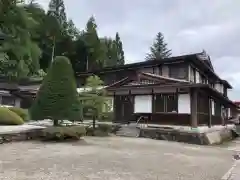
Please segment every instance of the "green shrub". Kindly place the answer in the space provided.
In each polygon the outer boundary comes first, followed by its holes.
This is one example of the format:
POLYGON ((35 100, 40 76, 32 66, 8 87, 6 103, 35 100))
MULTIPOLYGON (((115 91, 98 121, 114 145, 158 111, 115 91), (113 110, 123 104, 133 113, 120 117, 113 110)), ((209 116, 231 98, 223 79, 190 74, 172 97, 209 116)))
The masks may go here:
POLYGON ((96 129, 94 132, 94 136, 103 137, 105 137, 109 135, 108 132, 100 130, 101 129, 96 129))
POLYGON ((110 132, 112 131, 112 125, 104 124, 99 124, 98 127, 99 130, 105 132, 109 133, 110 132))
POLYGON ((111 131, 112 133, 112 126, 107 124, 101 124, 94 130, 93 131, 93 127, 87 127, 86 130, 86 135, 89 136, 97 136, 101 137, 108 136, 111 131))
POLYGON ((20 125, 24 123, 23 119, 18 115, 12 111, 11 112, 8 108, 0 107, 0 125, 20 125))
POLYGON ((66 126, 68 127, 52 126, 54 127, 49 127, 43 130, 43 132, 42 136, 43 140, 52 141, 56 141, 73 140, 79 140, 82 136, 86 135, 86 132, 85 127, 81 126, 66 126))
POLYGON ((58 125, 58 120, 65 120, 63 119, 72 120, 77 120, 81 119, 81 110, 80 106, 81 106, 77 91, 77 88, 73 70, 69 59, 63 56, 57 56, 53 62, 47 74, 44 79, 42 84, 39 90, 36 98, 30 110, 30 115, 32 120, 53 119, 54 121, 54 125, 58 125))
POLYGON ((116 134, 115 133, 121 128, 121 125, 113 125, 112 128, 112 133, 116 134))
POLYGON ((100 118, 102 121, 111 122, 113 121, 114 113, 112 112, 106 112, 102 113, 100 118))
POLYGON ((9 110, 13 111, 15 113, 21 117, 25 122, 28 121, 29 121, 29 115, 28 110, 23 109, 18 107, 9 107, 9 110))
POLYGON ((86 130, 86 135, 89 136, 94 136, 94 132, 93 127, 87 127, 86 130))

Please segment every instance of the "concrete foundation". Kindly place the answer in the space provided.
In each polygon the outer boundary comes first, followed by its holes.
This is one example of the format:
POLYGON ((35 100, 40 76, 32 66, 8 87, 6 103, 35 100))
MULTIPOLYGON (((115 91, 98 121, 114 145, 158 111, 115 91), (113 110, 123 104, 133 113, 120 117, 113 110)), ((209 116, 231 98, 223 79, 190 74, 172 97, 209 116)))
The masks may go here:
POLYGON ((200 127, 196 128, 186 127, 175 126, 147 127, 143 127, 141 130, 140 136, 143 137, 158 139, 171 141, 175 141, 189 143, 193 144, 206 145, 220 144, 224 142, 229 141, 233 139, 233 135, 232 131, 235 129, 235 125, 228 125, 226 126, 214 126, 210 128, 208 127, 200 127))

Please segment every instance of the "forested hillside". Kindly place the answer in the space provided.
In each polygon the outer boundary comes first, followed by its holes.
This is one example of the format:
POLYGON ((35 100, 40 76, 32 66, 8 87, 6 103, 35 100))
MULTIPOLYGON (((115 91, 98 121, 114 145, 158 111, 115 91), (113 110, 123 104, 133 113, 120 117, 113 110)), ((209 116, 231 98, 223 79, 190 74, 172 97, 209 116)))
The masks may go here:
POLYGON ((0 0, 0 32, 1 36, 0 63, 0 75, 3 75, 13 79, 16 79, 43 75, 47 70, 52 60, 55 56, 62 55, 66 56, 70 59, 75 72, 82 72, 82 71, 99 69, 108 66, 116 66, 125 64, 123 46, 120 36, 116 31, 116 37, 108 37, 108 34, 104 37, 99 37, 97 27, 96 17, 90 17, 85 27, 77 28, 72 20, 67 17, 67 15, 63 0, 51 0, 47 12, 38 4, 34 0, 26 3, 22 0, 0 0))

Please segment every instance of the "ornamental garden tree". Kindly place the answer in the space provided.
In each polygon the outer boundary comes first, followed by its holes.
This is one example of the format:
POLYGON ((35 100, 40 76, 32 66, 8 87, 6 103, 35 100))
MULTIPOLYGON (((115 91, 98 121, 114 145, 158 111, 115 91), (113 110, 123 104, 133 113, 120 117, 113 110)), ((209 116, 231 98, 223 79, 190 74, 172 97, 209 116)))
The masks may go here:
POLYGON ((97 76, 95 75, 87 78, 86 83, 84 89, 86 90, 79 94, 80 99, 82 102, 82 106, 84 110, 84 112, 88 113, 92 117, 93 123, 93 129, 95 129, 95 125, 97 117, 99 119, 100 117, 103 113, 104 107, 108 107, 108 100, 106 95, 106 91, 103 87, 104 85, 103 81, 97 76))
POLYGON ((54 126, 58 125, 59 120, 81 120, 81 112, 80 103, 77 91, 77 88, 72 67, 69 59, 63 56, 57 56, 53 62, 38 92, 36 99, 33 104, 30 110, 31 118, 34 120, 52 119, 54 122, 54 126))

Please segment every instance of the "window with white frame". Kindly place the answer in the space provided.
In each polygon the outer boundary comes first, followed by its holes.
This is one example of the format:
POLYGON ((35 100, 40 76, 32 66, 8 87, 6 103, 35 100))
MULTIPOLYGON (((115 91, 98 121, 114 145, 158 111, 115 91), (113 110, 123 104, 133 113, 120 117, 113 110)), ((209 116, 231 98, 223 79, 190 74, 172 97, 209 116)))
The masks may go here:
POLYGON ((15 106, 15 98, 11 96, 2 96, 2 100, 1 104, 4 105, 15 106))

